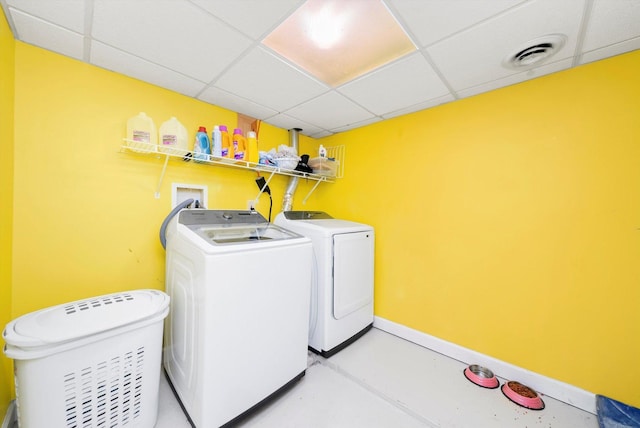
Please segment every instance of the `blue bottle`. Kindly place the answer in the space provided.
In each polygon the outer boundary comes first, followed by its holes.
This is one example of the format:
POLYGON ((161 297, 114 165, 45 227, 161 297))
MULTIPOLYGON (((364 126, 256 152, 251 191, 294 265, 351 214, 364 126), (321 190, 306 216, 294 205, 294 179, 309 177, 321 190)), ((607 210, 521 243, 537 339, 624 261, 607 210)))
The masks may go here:
POLYGON ((205 161, 209 160, 211 152, 210 141, 205 127, 200 126, 195 138, 193 154, 194 159, 196 162, 201 161, 205 161))

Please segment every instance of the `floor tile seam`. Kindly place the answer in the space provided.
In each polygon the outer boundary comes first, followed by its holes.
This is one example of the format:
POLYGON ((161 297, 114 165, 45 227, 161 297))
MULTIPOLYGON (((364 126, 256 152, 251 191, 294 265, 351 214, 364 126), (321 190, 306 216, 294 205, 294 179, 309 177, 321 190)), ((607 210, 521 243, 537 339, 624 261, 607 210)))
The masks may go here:
POLYGON ((354 383, 390 404, 404 413, 422 423, 427 427, 432 428, 441 428, 441 426, 423 416, 402 403, 396 400, 377 389, 372 385, 352 374, 338 365, 326 359, 317 359, 317 363, 330 369, 339 375, 354 383))

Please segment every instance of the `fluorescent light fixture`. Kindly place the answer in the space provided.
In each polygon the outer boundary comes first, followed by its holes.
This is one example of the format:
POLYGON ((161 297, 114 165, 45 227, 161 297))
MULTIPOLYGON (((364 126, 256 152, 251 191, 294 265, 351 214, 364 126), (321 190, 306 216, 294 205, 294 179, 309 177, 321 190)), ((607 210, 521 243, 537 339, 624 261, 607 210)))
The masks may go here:
POLYGON ((316 77, 334 88, 407 54, 414 51, 416 47, 403 30, 381 0, 308 0, 261 42, 316 77))

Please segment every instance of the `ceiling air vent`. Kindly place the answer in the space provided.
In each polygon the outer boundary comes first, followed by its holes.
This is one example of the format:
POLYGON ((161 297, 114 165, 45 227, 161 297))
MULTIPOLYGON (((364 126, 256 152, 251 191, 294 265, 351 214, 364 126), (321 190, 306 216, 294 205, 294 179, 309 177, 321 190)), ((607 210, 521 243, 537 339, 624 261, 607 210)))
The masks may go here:
POLYGON ((540 37, 523 44, 506 57, 503 61, 503 66, 514 69, 525 69, 533 67, 541 63, 558 52, 563 46, 566 40, 566 36, 558 34, 540 37))

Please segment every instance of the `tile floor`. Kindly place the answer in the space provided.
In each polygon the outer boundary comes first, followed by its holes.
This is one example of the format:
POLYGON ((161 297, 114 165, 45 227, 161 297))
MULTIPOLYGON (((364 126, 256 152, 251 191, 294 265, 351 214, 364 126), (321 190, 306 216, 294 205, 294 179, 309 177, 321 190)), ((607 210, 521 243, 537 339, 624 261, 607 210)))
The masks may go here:
MULTIPOLYGON (((596 416, 548 397, 543 397, 546 408, 540 411, 527 410, 509 401, 499 389, 485 389, 472 384, 462 374, 467 365, 374 328, 354 344, 328 359, 310 353, 306 376, 283 395, 243 421, 240 427, 265 428, 410 428, 416 427, 461 428, 598 428, 596 416)), ((163 374, 161 378, 160 404, 157 428, 186 428, 190 427, 163 374)))

